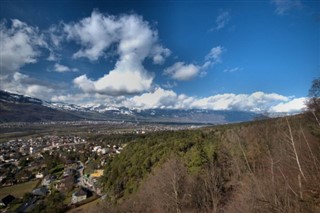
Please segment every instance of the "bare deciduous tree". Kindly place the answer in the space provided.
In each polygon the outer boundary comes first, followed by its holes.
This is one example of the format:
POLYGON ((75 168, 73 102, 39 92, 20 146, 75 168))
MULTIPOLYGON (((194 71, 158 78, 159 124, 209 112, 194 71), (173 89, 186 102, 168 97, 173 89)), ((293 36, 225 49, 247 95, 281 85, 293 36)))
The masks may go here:
POLYGON ((307 106, 310 112, 311 112, 314 117, 316 121, 320 128, 320 121, 318 115, 319 117, 320 109, 320 77, 318 78, 313 80, 311 87, 309 90, 309 99, 307 102, 307 106))

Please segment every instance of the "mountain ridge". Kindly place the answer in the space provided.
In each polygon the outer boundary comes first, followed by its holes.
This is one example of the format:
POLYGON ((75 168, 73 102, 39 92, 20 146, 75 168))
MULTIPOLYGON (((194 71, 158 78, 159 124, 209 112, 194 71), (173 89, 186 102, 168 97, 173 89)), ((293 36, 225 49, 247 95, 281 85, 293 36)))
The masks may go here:
POLYGON ((50 102, 35 98, 8 92, 6 91, 0 91, 0 109, 1 113, 0 118, 0 122, 17 122, 56 121, 64 121, 97 120, 123 121, 138 122, 164 122, 168 123, 172 122, 177 123, 192 123, 215 124, 231 123, 249 121, 254 119, 260 115, 252 112, 220 110, 196 109, 161 109, 157 108, 153 109, 131 109, 124 107, 119 107, 104 105, 102 104, 81 106, 74 104, 69 104, 61 102, 50 102))

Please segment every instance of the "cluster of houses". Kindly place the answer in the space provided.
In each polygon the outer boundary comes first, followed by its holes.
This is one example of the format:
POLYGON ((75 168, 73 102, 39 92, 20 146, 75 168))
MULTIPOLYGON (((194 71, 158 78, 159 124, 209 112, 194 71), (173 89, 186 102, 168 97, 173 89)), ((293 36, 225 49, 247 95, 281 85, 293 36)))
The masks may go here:
POLYGON ((92 150, 92 152, 94 152, 98 154, 99 155, 103 155, 107 154, 111 155, 115 153, 116 154, 120 154, 123 149, 123 148, 126 145, 123 145, 123 147, 119 146, 115 145, 111 146, 110 144, 107 144, 106 147, 102 147, 101 145, 97 146, 94 146, 92 150))
POLYGON ((0 143, 0 186, 4 186, 27 181, 34 178, 42 178, 41 174, 38 174, 39 169, 41 169, 46 166, 43 162, 43 153, 48 152, 51 154, 57 151, 61 153, 79 150, 81 146, 81 150, 86 143, 86 140, 77 136, 42 136, 44 137, 28 138, 27 139, 21 138, 17 139, 6 142, 0 143))
POLYGON ((25 139, 21 138, 19 139, 11 140, 7 142, 0 143, 0 161, 7 163, 10 162, 15 162, 22 157, 29 155, 33 155, 33 154, 54 149, 63 146, 82 144, 86 143, 86 140, 76 136, 45 136, 41 137, 25 139))
MULTIPOLYGON (((43 202, 44 198, 48 196, 52 191, 58 191, 61 193, 66 195, 72 193, 69 205, 76 204, 83 201, 92 196, 96 189, 92 187, 95 185, 88 185, 94 179, 89 179, 86 181, 78 181, 82 178, 82 174, 80 172, 79 163, 73 163, 75 164, 69 165, 62 170, 57 172, 53 174, 43 175, 43 173, 38 172, 37 176, 40 180, 38 186, 31 191, 28 199, 21 203, 16 210, 18 212, 29 212, 39 203, 43 202)), ((17 198, 9 194, 10 195, 0 198, 0 207, 4 208, 9 207, 10 204, 14 202, 21 202, 21 198, 17 198)), ((103 170, 96 173, 103 174, 103 170)), ((100 177, 99 175, 94 177, 100 177)))
MULTIPOLYGON (((35 205, 49 195, 54 190, 72 197, 70 199, 70 204, 76 204, 85 200, 94 194, 98 195, 102 195, 102 191, 99 179, 103 174, 103 167, 109 158, 120 154, 126 144, 118 145, 109 144, 98 141, 88 141, 77 136, 44 136, 41 137, 12 140, 4 143, 0 143, 0 187, 7 186, 38 179, 39 183, 37 187, 31 191, 32 197, 19 207, 22 212, 32 209, 35 205), (59 161, 51 167, 47 164, 53 161, 59 161), (91 169, 86 169, 90 165, 91 169)), ((0 205, 7 206, 15 198, 9 194, 8 197, 0 197, 1 200, 0 205)))

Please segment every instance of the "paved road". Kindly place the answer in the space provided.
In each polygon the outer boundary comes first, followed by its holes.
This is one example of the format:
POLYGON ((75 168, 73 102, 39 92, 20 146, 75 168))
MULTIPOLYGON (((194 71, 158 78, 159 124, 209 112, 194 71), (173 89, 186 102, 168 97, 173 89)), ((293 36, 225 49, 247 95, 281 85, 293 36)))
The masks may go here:
POLYGON ((93 187, 87 184, 86 183, 84 180, 84 176, 83 172, 85 168, 84 165, 85 164, 80 161, 78 161, 79 164, 78 171, 80 175, 80 177, 78 179, 79 183, 78 181, 78 185, 91 190, 93 192, 100 196, 102 195, 96 191, 93 187))
POLYGON ((78 171, 80 175, 79 179, 79 183, 77 183, 81 186, 82 186, 86 187, 84 182, 83 178, 84 164, 80 161, 78 161, 79 164, 78 171))

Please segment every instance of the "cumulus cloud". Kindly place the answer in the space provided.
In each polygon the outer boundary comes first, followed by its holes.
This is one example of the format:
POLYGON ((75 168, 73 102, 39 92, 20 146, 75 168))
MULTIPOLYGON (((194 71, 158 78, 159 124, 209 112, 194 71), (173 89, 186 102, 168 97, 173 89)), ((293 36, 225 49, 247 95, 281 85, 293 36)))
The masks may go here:
POLYGON ((274 93, 269 93, 257 92, 250 94, 234 94, 232 93, 220 94, 207 97, 194 97, 181 94, 180 95, 171 90, 167 90, 160 88, 156 88, 154 91, 135 96, 134 97, 125 99, 121 104, 127 107, 147 109, 154 108, 186 109, 198 109, 221 110, 233 110, 257 112, 264 112, 268 111, 273 112, 292 112, 293 107, 288 107, 294 105, 294 110, 300 110, 304 105, 297 105, 296 102, 303 103, 304 98, 299 99, 294 99, 274 93), (277 110, 281 107, 282 110, 277 110))
POLYGON ((77 23, 64 24, 64 30, 67 34, 67 39, 74 40, 82 46, 80 50, 73 55, 74 58, 85 57, 89 58, 91 60, 96 60, 104 54, 104 50, 110 46, 113 42, 117 41, 117 36, 114 32, 118 32, 121 24, 116 21, 114 16, 106 17, 100 13, 94 10, 91 15, 91 16, 83 19, 77 23))
POLYGON ((271 113, 272 112, 281 113, 291 113, 298 112, 306 108, 306 106, 305 104, 307 100, 306 98, 296 98, 287 102, 281 103, 270 108, 271 113))
POLYGON ((216 19, 215 24, 216 22, 215 30, 219 30, 223 28, 227 25, 231 18, 230 13, 226 11, 221 11, 223 12, 220 12, 216 19))
POLYGON ((67 35, 67 39, 76 41, 82 48, 73 55, 74 58, 85 57, 92 61, 97 60, 101 57, 105 56, 105 52, 112 47, 116 47, 114 54, 119 56, 118 60, 115 65, 114 69, 99 79, 95 80, 89 79, 85 74, 74 79, 75 85, 86 92, 105 94, 116 96, 121 95, 139 93, 150 89, 153 81, 154 76, 146 70, 143 65, 143 61, 147 58, 151 58, 155 64, 160 64, 164 62, 165 58, 170 55, 170 50, 161 46, 158 42, 158 36, 157 31, 152 29, 146 21, 140 16, 133 14, 129 15, 115 16, 105 15, 97 11, 93 11, 90 17, 85 18, 76 23, 65 24, 64 29, 67 35))
POLYGON ((151 53, 153 62, 155 64, 163 64, 166 58, 171 55, 171 51, 167 48, 165 48, 159 45, 156 45, 153 49, 151 53))
POLYGON ((285 112, 290 113, 300 111, 304 106, 305 98, 301 98, 295 99, 274 93, 255 92, 251 94, 232 94, 234 93, 219 94, 207 97, 194 97, 181 94, 180 95, 171 90, 165 90, 161 88, 156 88, 154 91, 150 92, 130 98, 124 100, 121 104, 127 107, 147 109, 154 108, 183 109, 197 109, 220 110, 232 110, 258 112, 273 112, 271 113, 285 112))
POLYGON ((75 72, 79 70, 76 68, 71 68, 67 66, 57 63, 54 65, 54 71, 59 72, 75 72))
POLYGON ((24 74, 20 72, 24 65, 36 63, 41 55, 41 48, 45 48, 48 49, 48 44, 45 39, 44 34, 41 33, 37 27, 33 27, 17 19, 13 19, 9 22, 3 21, 0 25, 0 50, 1 54, 0 73, 0 81, 1 79, 0 89, 12 92, 39 98, 46 99, 51 96, 54 90, 50 85, 24 74))
POLYGON ((279 15, 284 15, 288 13, 290 11, 297 8, 301 8, 302 4, 300 0, 273 0, 270 2, 275 5, 276 9, 275 8, 275 13, 279 15))
POLYGON ((151 86, 154 77, 148 76, 147 77, 147 73, 142 73, 138 70, 117 72, 119 71, 113 71, 101 78, 96 81, 89 79, 86 75, 82 75, 74 79, 73 83, 85 92, 90 93, 98 92, 97 93, 115 96, 133 94, 148 90, 151 86))
POLYGON ((177 94, 171 90, 165 90, 161 88, 158 88, 154 90, 156 91, 145 93, 139 96, 135 96, 125 101, 125 104, 133 108, 147 109, 152 108, 161 108, 165 107, 166 108, 175 106, 177 94))
MULTIPOLYGON (((45 36, 50 36, 45 39, 43 34, 38 29, 16 19, 11 20, 9 24, 5 22, 0 24, 1 57, 0 70, 0 89, 48 100, 79 103, 102 103, 133 108, 140 108, 144 109, 153 108, 188 109, 235 110, 258 112, 298 112, 304 107, 305 98, 298 98, 288 97, 273 93, 256 92, 251 94, 235 94, 231 93, 221 94, 205 97, 198 97, 175 93, 171 88, 176 86, 176 82, 164 84, 167 90, 159 87, 154 88, 153 83, 154 75, 146 70, 143 64, 146 59, 150 59, 155 64, 162 64, 172 52, 159 44, 157 31, 151 28, 148 22, 144 21, 142 17, 134 14, 117 16, 105 15, 94 10, 90 16, 79 21, 51 27, 45 36), (21 68, 27 64, 36 63, 41 55, 41 47, 50 51, 47 60, 58 61, 59 57, 56 51, 65 39, 76 42, 81 48, 73 54, 73 58, 86 57, 92 62, 106 56, 111 52, 117 59, 114 68, 103 76, 97 79, 92 79, 86 75, 79 76, 73 80, 74 85, 80 89, 78 94, 72 93, 65 95, 65 91, 57 90, 56 86, 33 78, 20 72, 21 68)), ((199 76, 205 75, 208 68, 222 62, 222 55, 226 50, 221 46, 215 46, 204 58, 203 63, 198 64, 182 62, 177 62, 164 70, 164 74, 177 81, 187 81, 199 76)), ((298 5, 297 1, 281 1, 275 0, 277 14, 284 14, 298 5)), ((224 28, 230 19, 230 13, 222 14, 216 21, 218 30, 224 28)), ((53 66, 55 72, 65 72, 76 71, 78 70, 56 62, 53 66)), ((225 72, 234 72, 242 69, 237 67, 230 69, 226 69, 225 72)))
POLYGON ((196 65, 192 64, 186 64, 183 62, 176 62, 176 63, 164 70, 164 74, 169 76, 173 79, 180 81, 186 81, 190 80, 194 78, 198 75, 200 71, 200 67, 196 65))
POLYGON ((213 47, 207 55, 206 55, 204 63, 201 65, 192 64, 192 63, 188 64, 184 62, 177 62, 172 65, 164 70, 163 74, 166 75, 175 80, 182 81, 188 81, 193 79, 198 76, 202 77, 206 75, 207 73, 207 68, 211 67, 214 65, 222 62, 221 56, 224 51, 225 51, 223 47, 219 46, 215 47, 213 47))
POLYGON ((0 88, 1 90, 5 90, 11 92, 38 98, 45 100, 47 100, 56 92, 57 92, 53 85, 46 83, 30 77, 27 75, 17 72, 12 75, 12 79, 8 80, 7 78, 5 81, 1 81, 0 88))
POLYGON ((0 44, 1 59, 0 68, 2 77, 12 75, 16 72, 20 70, 25 64, 29 64, 36 63, 38 58, 41 54, 39 50, 40 47, 46 47, 47 45, 44 39, 42 34, 40 34, 38 28, 29 26, 29 25, 16 19, 11 20, 11 25, 8 29, 6 21, 0 24, 0 33, 1 35, 0 40, 1 46, 0 44))
POLYGON ((225 94, 221 94, 199 99, 194 102, 191 106, 198 108, 206 108, 218 110, 231 110, 250 111, 259 112, 268 110, 271 105, 277 104, 283 101, 288 101, 288 97, 283 96, 275 93, 268 94, 261 92, 257 92, 250 94, 235 94, 229 93, 225 94))
POLYGON ((99 104, 103 103, 113 107, 127 107, 133 109, 155 109, 159 108, 164 109, 197 109, 220 110, 231 110, 261 113, 267 112, 272 113, 291 113, 303 110, 306 98, 297 98, 284 96, 276 93, 255 92, 251 94, 238 94, 230 93, 220 94, 204 97, 188 96, 184 94, 178 94, 170 89, 164 89, 156 86, 152 91, 129 97, 125 96, 113 97, 106 95, 95 93, 96 94, 85 93, 62 95, 53 97, 52 100, 85 105, 89 105, 94 103, 99 104))

